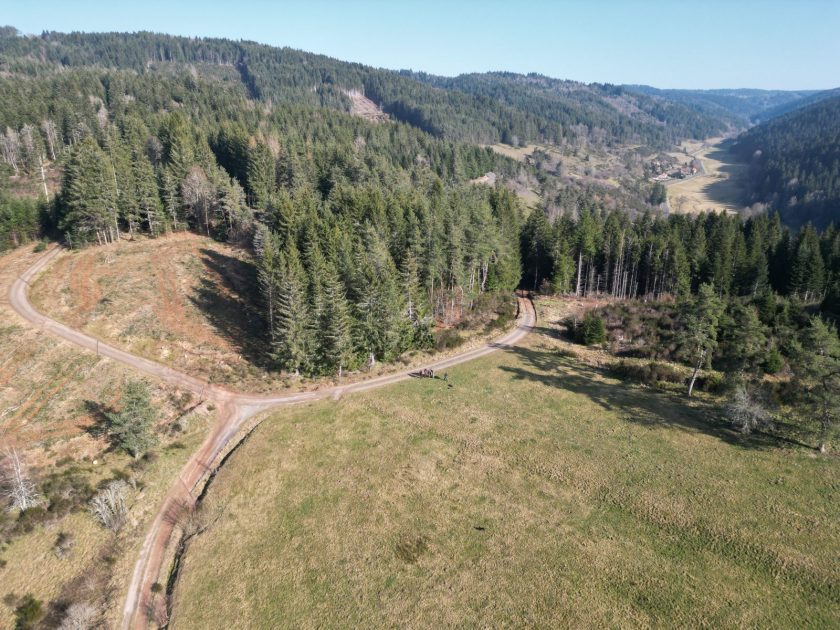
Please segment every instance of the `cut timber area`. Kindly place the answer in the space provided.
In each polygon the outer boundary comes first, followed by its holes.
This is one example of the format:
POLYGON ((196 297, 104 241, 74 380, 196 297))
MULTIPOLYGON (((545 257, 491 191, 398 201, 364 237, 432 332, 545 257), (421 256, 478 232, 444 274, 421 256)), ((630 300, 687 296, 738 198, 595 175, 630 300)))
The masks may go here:
POLYGON ((351 114, 367 119, 372 122, 385 122, 389 120, 389 116, 373 101, 369 99, 361 92, 357 90, 350 90, 345 92, 351 102, 351 114))

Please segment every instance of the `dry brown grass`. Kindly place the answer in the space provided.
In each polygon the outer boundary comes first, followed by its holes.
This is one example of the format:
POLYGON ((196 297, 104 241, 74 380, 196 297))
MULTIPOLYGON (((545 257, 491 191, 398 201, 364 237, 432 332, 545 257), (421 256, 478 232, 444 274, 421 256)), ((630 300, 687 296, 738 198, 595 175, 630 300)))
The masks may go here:
POLYGON ((449 370, 453 388, 421 378, 381 390, 275 413, 226 464, 203 505, 214 524, 190 543, 176 597, 174 628, 283 627, 577 627, 702 626, 801 627, 802 619, 822 628, 840 623, 840 574, 836 551, 840 546, 840 504, 837 500, 839 461, 733 434, 718 419, 717 407, 707 398, 687 406, 683 398, 664 392, 626 385, 569 356, 569 346, 557 338, 553 321, 564 314, 555 300, 539 301, 541 330, 519 349, 490 356, 449 370))
POLYGON ((252 299, 247 293, 255 290, 255 270, 241 250, 192 234, 179 234, 165 238, 121 243, 117 246, 62 253, 33 287, 32 302, 43 312, 102 339, 113 341, 133 353, 163 362, 211 381, 238 382, 265 377, 253 365, 249 357, 258 347, 259 319, 250 306, 252 299))
MULTIPOLYGON (((132 352, 211 382, 222 383, 240 391, 278 392, 290 389, 311 389, 324 385, 327 379, 300 379, 281 374, 267 366, 262 321, 256 310, 256 271, 247 252, 199 235, 182 233, 162 238, 122 242, 112 247, 63 252, 34 284, 31 294, 33 304, 45 314, 132 352)), ((428 361, 432 353, 414 350, 401 357, 397 364, 378 364, 373 371, 346 376, 343 383, 412 367, 428 361)), ((500 331, 469 330, 459 332, 466 342, 449 351, 435 354, 438 359, 481 344, 500 331)))
MULTIPOLYGON (((97 414, 86 401, 106 406, 116 403, 125 380, 136 377, 134 371, 63 342, 23 321, 8 305, 6 298, 10 283, 40 255, 30 246, 0 256, 0 450, 8 446, 16 446, 39 479, 76 465, 91 485, 111 476, 114 469, 127 470, 130 459, 122 453, 108 451, 106 441, 91 432, 97 414)), ((178 439, 187 446, 182 449, 159 449, 160 457, 141 472, 133 472, 144 489, 133 497, 129 525, 121 533, 113 554, 113 566, 106 566, 98 559, 113 536, 101 529, 85 511, 76 512, 35 527, 32 532, 14 538, 9 546, 0 550, 0 558, 6 562, 0 570, 0 595, 31 593, 46 604, 66 591, 68 584, 95 571, 107 571, 106 578, 116 596, 110 601, 108 613, 113 620, 136 557, 136 548, 145 533, 146 523, 194 445, 202 438, 211 415, 200 407, 191 417, 187 432, 175 436, 161 435, 161 447, 178 439), (52 550, 59 531, 74 535, 75 545, 67 558, 58 558, 52 550)), ((196 402, 187 394, 152 382, 153 399, 160 414, 161 430, 196 402)), ((92 268, 85 274, 73 275, 72 295, 79 295, 80 313, 94 313, 101 298, 99 284, 90 281, 92 268)), ((12 627, 12 607, 0 602, 0 628, 12 627)))
POLYGON ((679 213, 697 214, 703 212, 737 212, 743 208, 744 189, 738 178, 744 169, 744 165, 737 163, 729 151, 722 146, 723 139, 717 138, 703 142, 684 142, 683 146, 689 155, 682 153, 672 153, 681 163, 690 160, 690 156, 694 156, 705 164, 706 173, 683 180, 675 180, 667 184, 668 201, 672 212, 679 213))

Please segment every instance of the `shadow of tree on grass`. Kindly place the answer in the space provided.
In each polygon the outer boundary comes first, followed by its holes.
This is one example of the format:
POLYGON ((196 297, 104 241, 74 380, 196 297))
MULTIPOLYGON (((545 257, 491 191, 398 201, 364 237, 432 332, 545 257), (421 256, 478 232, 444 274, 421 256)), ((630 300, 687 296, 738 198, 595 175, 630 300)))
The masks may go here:
POLYGON ((502 370, 509 373, 516 379, 530 380, 585 396, 605 410, 616 414, 624 421, 647 427, 662 427, 689 432, 706 434, 740 448, 755 449, 766 449, 778 447, 780 439, 772 435, 756 433, 746 436, 732 429, 720 406, 694 398, 690 406, 685 399, 674 393, 618 380, 606 370, 587 365, 557 350, 547 350, 524 347, 515 347, 508 350, 519 358, 525 367, 501 366, 502 370))
POLYGON ((228 340, 249 363, 262 368, 271 367, 266 351, 265 322, 254 306, 259 303, 257 268, 249 262, 205 248, 200 250, 201 256, 200 260, 206 271, 191 301, 202 313, 220 336, 228 340))

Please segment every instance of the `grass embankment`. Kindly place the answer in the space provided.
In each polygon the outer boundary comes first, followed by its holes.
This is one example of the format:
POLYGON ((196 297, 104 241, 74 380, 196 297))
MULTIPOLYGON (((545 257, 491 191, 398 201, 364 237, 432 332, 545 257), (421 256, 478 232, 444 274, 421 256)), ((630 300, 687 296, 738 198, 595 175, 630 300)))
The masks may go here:
POLYGON ((372 392, 275 413, 224 466, 202 507, 209 529, 191 541, 175 596, 174 628, 281 627, 599 626, 686 625, 773 627, 834 626, 840 623, 840 461, 805 450, 736 436, 718 418, 714 401, 703 396, 690 407, 677 394, 622 383, 568 355, 571 348, 557 338, 548 309, 540 308, 542 328, 519 349, 495 354, 449 370, 451 389, 442 382, 419 379, 372 392))
POLYGON ((253 302, 249 293, 256 290, 256 270, 241 250, 192 234, 184 233, 153 240, 125 241, 115 246, 62 253, 36 282, 31 293, 32 303, 45 314, 102 339, 111 341, 135 354, 162 362, 205 379, 231 383, 259 379, 265 375, 252 364, 259 351, 261 326, 258 315, 247 305, 253 302))
POLYGON ((49 484, 63 489, 44 492, 53 503, 45 514, 24 519, 31 525, 21 528, 17 513, 0 513, 0 628, 12 628, 15 601, 29 592, 47 608, 54 603, 53 621, 62 619, 59 602, 85 601, 96 604, 111 625, 118 620, 118 609, 149 521, 178 471, 203 437, 213 416, 201 407, 185 413, 198 402, 188 394, 150 381, 153 399, 160 416, 158 457, 133 466, 130 456, 111 450, 105 438, 96 431, 102 412, 118 402, 123 384, 137 375, 133 370, 79 349, 21 320, 5 301, 10 283, 42 254, 28 246, 0 256, 0 455, 8 448, 16 448, 42 490, 49 484), (131 493, 128 525, 116 536, 100 527, 87 512, 87 495, 100 483, 117 475, 133 477, 139 490, 131 493), (60 555, 54 550, 60 533, 74 541, 68 553, 60 555), (175 431, 172 424, 177 418, 184 431, 175 431))

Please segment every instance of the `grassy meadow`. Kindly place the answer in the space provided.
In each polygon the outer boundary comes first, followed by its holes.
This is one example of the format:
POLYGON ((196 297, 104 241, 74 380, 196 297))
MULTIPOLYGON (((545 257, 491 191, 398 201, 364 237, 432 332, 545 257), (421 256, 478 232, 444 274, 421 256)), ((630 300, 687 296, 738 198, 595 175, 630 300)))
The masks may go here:
POLYGON ((539 302, 542 328, 516 350, 501 352, 449 370, 451 389, 441 381, 418 379, 371 392, 274 413, 230 459, 211 487, 202 508, 207 530, 190 541, 174 596, 173 628, 286 627, 712 626, 719 627, 828 627, 840 624, 840 459, 816 456, 808 449, 735 435, 721 419, 715 400, 702 396, 689 407, 677 393, 621 383, 572 355, 572 348, 556 336, 551 302, 539 302))
POLYGON ((712 139, 704 143, 688 141, 683 143, 686 153, 671 153, 681 163, 689 161, 692 156, 703 162, 706 172, 683 180, 672 180, 666 184, 669 204, 673 213, 698 214, 702 212, 723 212, 736 213, 744 207, 746 193, 742 179, 747 166, 738 162, 723 140, 712 139))

